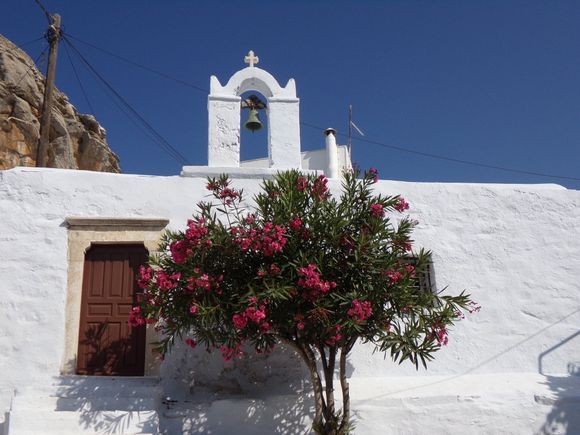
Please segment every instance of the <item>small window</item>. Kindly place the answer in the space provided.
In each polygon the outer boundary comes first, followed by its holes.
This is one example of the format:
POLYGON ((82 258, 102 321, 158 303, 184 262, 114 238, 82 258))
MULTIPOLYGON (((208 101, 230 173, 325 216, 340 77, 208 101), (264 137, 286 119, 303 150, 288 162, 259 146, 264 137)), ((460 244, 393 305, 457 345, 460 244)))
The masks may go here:
MULTIPOLYGON (((430 255, 423 271, 416 273, 414 287, 420 290, 420 292, 431 293, 435 293, 435 285, 433 269, 433 263, 430 255)), ((411 265, 416 266, 418 262, 418 258, 414 256, 405 257, 405 263, 411 265)))

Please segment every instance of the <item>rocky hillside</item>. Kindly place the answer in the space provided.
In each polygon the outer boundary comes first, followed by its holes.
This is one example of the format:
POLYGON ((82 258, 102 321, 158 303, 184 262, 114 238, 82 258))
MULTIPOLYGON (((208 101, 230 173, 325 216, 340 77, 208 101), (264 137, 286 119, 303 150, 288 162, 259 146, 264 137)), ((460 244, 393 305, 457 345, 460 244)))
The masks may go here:
MULTIPOLYGON (((0 170, 7 169, 17 166, 35 166, 40 122, 39 121, 44 89, 44 78, 29 56, 0 34, 0 170)), ((80 114, 63 93, 57 90, 54 95, 54 105, 51 118, 50 141, 48 153, 48 166, 52 167, 110 172, 120 172, 119 159, 110 149, 106 140, 106 133, 93 116, 80 114)))

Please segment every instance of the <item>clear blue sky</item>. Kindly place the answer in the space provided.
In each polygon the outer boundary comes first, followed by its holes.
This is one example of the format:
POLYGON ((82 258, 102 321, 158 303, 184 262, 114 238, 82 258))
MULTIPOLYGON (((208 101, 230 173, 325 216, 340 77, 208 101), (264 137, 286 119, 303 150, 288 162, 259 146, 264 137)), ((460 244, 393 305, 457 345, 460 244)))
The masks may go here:
MULTIPOLYGON (((413 150, 488 164, 580 178, 580 2, 574 1, 255 1, 85 1, 41 0, 51 12, 61 13, 65 33, 202 88, 208 88, 210 75, 215 74, 223 82, 244 65, 241 58, 252 48, 261 59, 259 66, 269 71, 283 84, 293 76, 301 102, 301 121, 347 133, 347 106, 353 103, 355 120, 368 139, 413 150)), ((192 164, 207 164, 207 94, 134 67, 72 39, 93 66, 192 164)), ((553 182, 580 190, 580 181, 553 179, 476 167, 404 153, 376 145, 354 141, 353 159, 362 167, 377 166, 382 178, 415 181, 539 183, 553 182)), ((97 119, 107 129, 110 146, 120 155, 123 172, 177 175, 182 167, 131 124, 75 56, 71 53, 97 119)), ((33 0, 4 0, 0 22, 0 32, 19 45, 43 35, 47 21, 33 0)), ((61 46, 56 82, 81 112, 90 112, 65 53, 61 46)), ((249 140, 246 133, 242 139, 243 157, 266 155, 266 134, 262 131, 249 140)), ((317 149, 325 145, 321 131, 303 126, 301 131, 302 149, 317 149)), ((44 43, 39 41, 24 48, 35 59, 44 43)))

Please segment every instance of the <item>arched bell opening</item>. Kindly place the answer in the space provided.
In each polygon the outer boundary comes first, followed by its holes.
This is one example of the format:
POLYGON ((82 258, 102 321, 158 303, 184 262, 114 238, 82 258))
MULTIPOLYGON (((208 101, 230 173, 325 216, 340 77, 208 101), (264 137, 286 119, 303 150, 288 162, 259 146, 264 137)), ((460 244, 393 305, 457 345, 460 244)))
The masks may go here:
POLYGON ((268 102, 266 97, 258 91, 249 90, 240 95, 241 99, 240 108, 241 112, 240 121, 240 155, 242 162, 242 166, 253 167, 268 167, 269 163, 268 146, 269 129, 270 127, 268 109, 268 102))

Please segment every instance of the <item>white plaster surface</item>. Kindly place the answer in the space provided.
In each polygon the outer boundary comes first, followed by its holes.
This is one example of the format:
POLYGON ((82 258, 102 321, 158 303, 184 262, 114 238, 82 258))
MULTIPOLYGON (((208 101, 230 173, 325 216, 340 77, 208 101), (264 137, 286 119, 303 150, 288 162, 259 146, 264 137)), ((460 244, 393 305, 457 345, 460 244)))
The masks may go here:
MULTIPOLYGON (((301 152, 301 167, 303 172, 310 170, 315 170, 325 174, 327 177, 332 178, 328 170, 328 154, 326 149, 319 149, 317 150, 305 151, 301 152)), ((344 170, 353 168, 352 167, 347 145, 337 145, 338 171, 339 175, 344 170)), ((242 161, 240 162, 241 168, 269 168, 269 159, 267 158, 261 158, 242 161)), ((200 167, 196 168, 204 168, 203 171, 214 170, 214 168, 200 167)), ((200 171, 195 174, 198 176, 202 174, 200 171)), ((246 174, 240 173, 240 177, 246 174)), ((234 173, 230 169, 230 173, 234 173)))
MULTIPOLYGON (((482 306, 481 312, 460 322, 450 333, 450 345, 442 349, 427 371, 396 365, 362 344, 354 348, 349 365, 359 433, 420 434, 432 427, 428 433, 568 433, 580 433, 578 377, 565 375, 579 364, 580 344, 580 192, 553 185, 501 185, 422 183, 383 181, 375 185, 378 192, 403 195, 411 204, 410 214, 421 222, 415 232, 416 246, 432 249, 437 288, 456 292, 467 289, 482 306), (399 397, 392 392, 419 383, 431 385, 428 389, 417 389, 412 396, 394 407, 399 397), (451 376, 452 382, 438 382, 451 376)), ((17 168, 0 173, 0 347, 0 404, 5 403, 10 390, 28 385, 42 385, 59 373, 65 342, 68 231, 64 223, 66 216, 155 217, 170 219, 169 228, 183 228, 198 201, 205 197, 205 178, 128 175, 52 169, 17 168)), ((269 356, 253 356, 232 366, 222 364, 220 356, 178 346, 161 366, 163 393, 179 400, 197 400, 198 406, 212 409, 206 420, 207 434, 229 433, 222 428, 243 426, 248 397, 269 396, 256 428, 270 428, 238 433, 269 433, 274 412, 268 405, 277 401, 310 404, 300 393, 307 384, 308 375, 291 352, 280 350, 269 356)), ((237 179, 234 183, 249 195, 258 192, 259 179, 237 179)), ((167 424, 174 428, 189 419, 174 416, 167 424)), ((330 180, 330 187, 336 192, 340 181, 330 180)), ((287 415, 299 427, 296 418, 287 415)))

